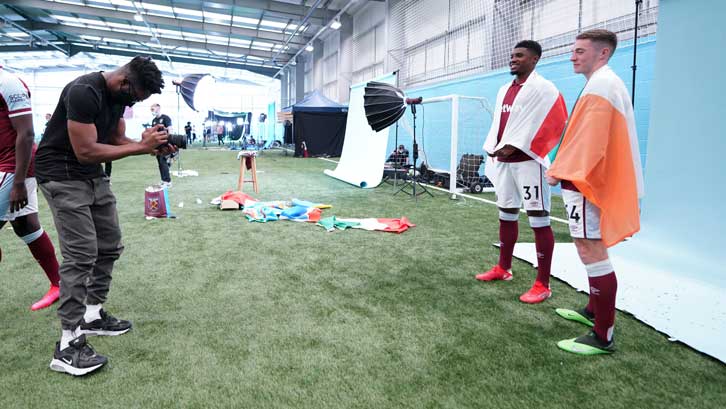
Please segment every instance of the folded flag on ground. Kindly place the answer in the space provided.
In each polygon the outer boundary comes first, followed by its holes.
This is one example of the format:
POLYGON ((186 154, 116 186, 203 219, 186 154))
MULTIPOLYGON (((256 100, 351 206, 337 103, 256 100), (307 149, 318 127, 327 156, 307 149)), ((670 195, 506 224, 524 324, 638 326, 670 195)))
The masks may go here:
POLYGON ((405 217, 397 218, 339 218, 333 216, 322 219, 322 210, 332 208, 331 205, 299 199, 293 199, 289 202, 283 201, 259 201, 251 196, 238 191, 228 191, 219 197, 212 200, 212 203, 221 203, 221 208, 225 208, 225 204, 232 204, 231 208, 240 208, 249 222, 263 222, 285 220, 315 223, 328 231, 341 230, 352 228, 374 231, 401 233, 412 227, 416 226, 405 217))
POLYGON ((415 224, 411 223, 405 216, 397 219, 385 218, 364 218, 360 219, 352 218, 339 218, 333 216, 321 220, 316 224, 330 231, 334 231, 335 229, 344 230, 348 228, 354 228, 372 231, 379 231, 401 233, 405 231, 410 227, 415 227, 415 224))

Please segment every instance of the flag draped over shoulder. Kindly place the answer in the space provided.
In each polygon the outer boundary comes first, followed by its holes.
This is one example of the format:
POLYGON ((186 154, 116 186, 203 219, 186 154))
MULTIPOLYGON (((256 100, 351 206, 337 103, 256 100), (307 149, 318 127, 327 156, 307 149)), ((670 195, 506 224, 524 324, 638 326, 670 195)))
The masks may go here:
POLYGON ((639 200, 643 195, 643 180, 634 115, 628 92, 623 82, 607 65, 593 73, 576 104, 548 175, 572 182, 583 195, 601 211, 600 225, 603 243, 609 248, 640 230, 639 213, 639 200))
MULTIPOLYGON (((553 83, 533 71, 522 86, 514 101, 500 142, 497 141, 503 102, 504 98, 511 83, 505 84, 498 92, 492 124, 483 147, 489 155, 506 145, 514 146, 528 155, 544 166, 549 168, 550 162, 547 154, 559 141, 567 119, 567 109, 563 98, 553 83)), ((493 164, 496 159, 489 157, 485 171, 490 180, 496 184, 493 178, 494 168, 493 164)))

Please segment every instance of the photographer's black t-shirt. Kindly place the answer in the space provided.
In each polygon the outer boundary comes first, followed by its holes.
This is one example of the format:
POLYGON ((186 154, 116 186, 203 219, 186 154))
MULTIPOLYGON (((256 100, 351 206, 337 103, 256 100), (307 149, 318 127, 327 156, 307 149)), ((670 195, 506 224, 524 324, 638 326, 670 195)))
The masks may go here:
POLYGON ((76 157, 69 139, 67 121, 71 120, 86 124, 94 124, 97 131, 97 142, 107 144, 117 128, 124 111, 124 106, 113 101, 106 88, 106 82, 101 72, 94 72, 77 78, 65 86, 61 94, 59 101, 38 147, 35 161, 36 165, 36 176, 40 181, 55 180, 84 180, 104 176, 101 164, 81 164, 76 157))

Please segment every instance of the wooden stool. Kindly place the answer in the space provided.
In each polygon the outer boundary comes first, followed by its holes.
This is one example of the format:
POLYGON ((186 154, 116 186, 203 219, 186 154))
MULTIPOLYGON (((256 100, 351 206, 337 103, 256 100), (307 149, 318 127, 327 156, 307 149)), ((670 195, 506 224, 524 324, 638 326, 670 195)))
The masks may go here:
POLYGON ((259 194, 258 185, 257 175, 256 168, 256 161, 257 151, 240 151, 237 156, 237 159, 240 160, 240 166, 238 182, 237 188, 238 192, 243 190, 243 185, 245 182, 253 184, 254 192, 259 194), (246 165, 248 159, 251 163, 251 170, 252 178, 248 180, 245 179, 245 175, 246 165))

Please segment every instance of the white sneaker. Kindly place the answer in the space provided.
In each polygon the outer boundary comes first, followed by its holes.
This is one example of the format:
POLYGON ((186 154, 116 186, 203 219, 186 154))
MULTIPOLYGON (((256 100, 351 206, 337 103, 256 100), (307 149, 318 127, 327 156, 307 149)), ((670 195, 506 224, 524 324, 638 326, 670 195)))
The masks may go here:
POLYGON ((160 184, 161 187, 165 187, 170 188, 172 187, 172 182, 168 182, 162 181, 160 184))

